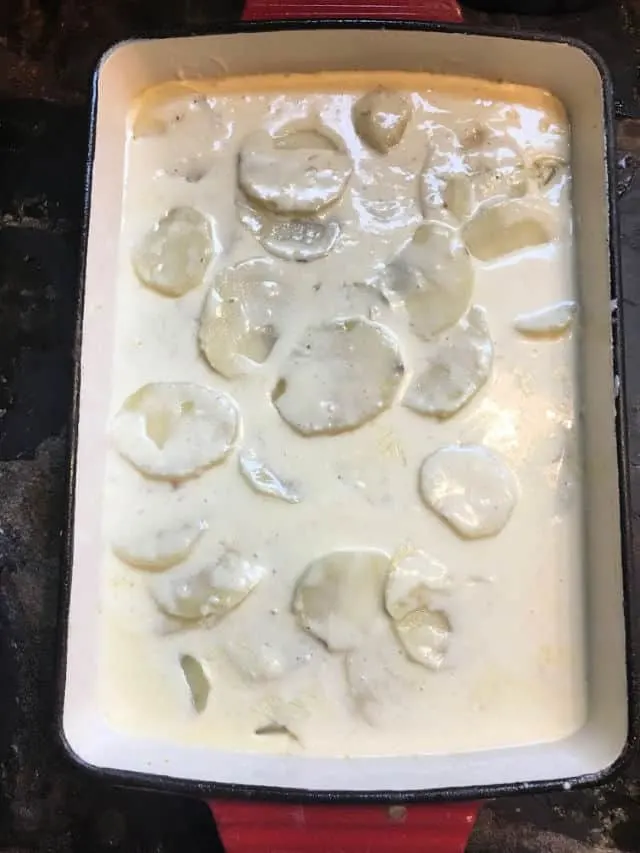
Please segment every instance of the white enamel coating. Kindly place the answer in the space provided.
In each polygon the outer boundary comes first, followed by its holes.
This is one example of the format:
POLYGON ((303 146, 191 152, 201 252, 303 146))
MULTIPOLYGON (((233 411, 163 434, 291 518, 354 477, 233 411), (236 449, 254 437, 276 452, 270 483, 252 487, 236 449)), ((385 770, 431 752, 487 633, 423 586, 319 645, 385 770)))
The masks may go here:
POLYGON ((114 49, 103 61, 99 77, 96 149, 94 162, 83 332, 82 375, 73 563, 63 729, 68 745, 79 758, 95 767, 171 776, 190 780, 323 790, 412 790, 496 785, 588 775, 600 772, 617 759, 626 741, 627 719, 613 376, 611 352, 607 196, 601 78, 592 60, 577 48, 565 45, 436 32, 319 30, 229 35, 128 43, 114 49), (420 70, 502 79, 547 88, 565 104, 572 126, 574 202, 582 344, 580 386, 584 418, 585 548, 588 678, 588 713, 583 727, 570 737, 550 744, 445 756, 342 759, 260 755, 162 743, 152 738, 130 737, 108 726, 99 703, 95 663, 98 657, 100 527, 102 510, 100 496, 106 452, 105 425, 108 415, 114 317, 114 287, 125 149, 125 120, 130 101, 146 87, 172 79, 244 74, 341 69, 420 70))

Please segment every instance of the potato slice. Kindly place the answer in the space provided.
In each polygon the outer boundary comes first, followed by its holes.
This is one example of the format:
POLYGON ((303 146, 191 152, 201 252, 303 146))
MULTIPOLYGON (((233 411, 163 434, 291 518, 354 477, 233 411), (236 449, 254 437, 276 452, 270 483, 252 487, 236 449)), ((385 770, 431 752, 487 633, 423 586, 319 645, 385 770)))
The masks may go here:
POLYGON ((251 634, 244 631, 226 641, 224 645, 224 651, 231 662, 245 679, 251 682, 271 681, 281 678, 293 672, 310 661, 318 650, 317 644, 307 635, 299 631, 290 614, 265 615, 259 632, 251 634))
POLYGON ((382 288, 391 303, 404 304, 409 316, 412 329, 419 336, 427 339, 456 323, 468 308, 473 288, 474 277, 472 264, 467 251, 454 229, 442 223, 427 222, 417 229, 411 241, 388 266, 382 278, 382 288))
POLYGON ((288 750, 293 743, 303 745, 314 727, 314 715, 312 711, 317 709, 318 702, 315 691, 296 689, 285 683, 271 684, 271 689, 266 693, 258 708, 260 721, 254 731, 254 735, 276 738, 282 750, 288 750))
POLYGON ((281 375, 272 393, 272 399, 282 418, 294 429, 306 436, 337 433, 356 428, 375 417, 392 404, 404 373, 404 366, 396 338, 383 326, 358 317, 334 320, 317 326, 309 327, 298 344, 283 363, 281 375))
POLYGON ((277 220, 273 218, 269 223, 265 223, 258 238, 265 249, 276 257, 289 261, 308 262, 320 259, 327 256, 336 244, 341 232, 340 225, 335 221, 322 222, 311 219, 285 219, 277 220))
POLYGON ((391 565, 389 557, 383 552, 372 550, 344 550, 326 554, 310 563, 297 583, 294 594, 292 608, 301 626, 322 642, 332 651, 343 651, 356 648, 373 627, 382 611, 382 585, 391 565))
POLYGON ((158 578, 152 589, 152 594, 160 610, 170 617, 189 622, 196 622, 209 617, 221 618, 241 604, 253 589, 259 584, 266 572, 263 566, 245 559, 237 550, 225 548, 220 555, 209 564, 197 569, 191 569, 186 573, 182 572, 179 576, 158 578))
POLYGON ((252 259, 221 271, 206 298, 201 315, 199 329, 199 342, 200 348, 208 363, 215 371, 228 378, 235 378, 267 360, 278 338, 278 324, 285 299, 280 275, 270 262, 262 259, 252 259))
POLYGON ((149 570, 164 570, 185 561, 208 526, 205 521, 175 523, 168 528, 160 529, 147 523, 134 523, 130 515, 126 524, 124 518, 118 525, 118 529, 112 540, 112 548, 115 555, 124 562, 134 567, 149 570))
POLYGON ((197 183, 204 179, 213 166, 214 160, 212 154, 207 152, 206 154, 201 153, 181 158, 176 161, 169 167, 162 170, 161 174, 166 175, 167 177, 180 179, 192 184, 197 183))
POLYGON ((464 538, 471 539, 495 536, 503 529, 512 514, 517 500, 518 488, 514 474, 503 459, 496 453, 481 445, 455 445, 439 449, 425 459, 421 467, 419 477, 419 489, 425 504, 451 526, 454 531, 464 538))
POLYGON ((419 180, 419 195, 425 217, 429 218, 433 215, 438 215, 449 206, 445 196, 447 184, 450 178, 463 179, 467 177, 468 170, 466 166, 458 137, 452 129, 440 125, 432 127, 429 132, 427 156, 419 180))
POLYGON ((423 551, 414 551, 401 559, 393 562, 393 568, 387 579, 385 591, 385 608, 393 620, 401 620, 413 611, 429 607, 435 594, 448 589, 450 582, 449 571, 442 563, 423 551))
POLYGON ((545 191, 556 185, 559 182, 566 170, 567 165, 566 161, 559 157, 551 155, 539 155, 532 160, 530 170, 531 175, 536 184, 541 191, 545 191))
POLYGON ((238 460, 240 473, 253 490, 261 494, 277 498, 288 503, 299 503, 301 499, 297 491, 292 484, 282 479, 251 450, 244 450, 239 456, 238 460))
POLYGON ((571 325, 577 309, 576 303, 571 300, 565 300, 532 312, 518 315, 515 319, 514 326, 517 331, 524 335, 532 337, 558 337, 568 330, 571 325))
POLYGON ((412 113, 412 107, 408 98, 398 92, 388 90, 380 86, 360 98, 353 107, 353 121, 356 131, 361 139, 370 147, 380 153, 384 154, 400 143, 412 113))
POLYGON ((132 111, 131 127, 133 139, 163 135, 183 121, 192 112, 209 112, 210 108, 205 96, 187 83, 180 81, 174 81, 148 90, 138 99, 132 111))
POLYGON ((403 399, 403 405, 421 414, 441 418, 448 418, 457 412, 472 399, 489 378, 493 362, 493 345, 483 309, 473 305, 466 317, 453 328, 442 342, 438 343, 428 358, 427 366, 413 378, 403 399))
POLYGON ((251 231, 266 250, 272 255, 284 260, 305 263, 326 257, 333 249, 341 233, 340 224, 334 220, 323 221, 314 217, 289 217, 279 216, 251 205, 245 199, 238 199, 237 205, 240 221, 251 231))
POLYGON ((512 137, 504 131, 498 131, 485 125, 478 125, 478 144, 466 146, 465 162, 470 172, 476 204, 491 200, 514 198, 522 198, 528 191, 528 174, 520 148, 512 137))
POLYGON ((276 140, 263 131, 256 131, 245 140, 240 150, 238 166, 238 180, 240 188, 250 197, 276 213, 287 214, 307 214, 320 211, 338 200, 343 194, 352 171, 352 164, 347 154, 338 148, 329 137, 314 131, 297 131, 276 140))
POLYGON ((184 654, 180 656, 180 665, 191 696, 191 700, 195 711, 199 714, 205 710, 208 701, 210 690, 210 683, 209 678, 201 661, 189 654, 184 654))
POLYGON ((471 176, 464 172, 460 172, 448 176, 445 181, 443 192, 443 204, 445 208, 459 220, 461 221, 469 216, 475 203, 474 185, 471 176))
POLYGON ((438 670, 442 665, 450 643, 451 625, 447 616, 443 611, 437 610, 421 609, 410 612, 394 625, 399 640, 410 659, 428 668, 438 670))
POLYGON ((239 417, 236 405, 229 395, 200 385, 189 383, 148 383, 126 399, 112 423, 112 438, 117 451, 147 477, 180 480, 195 476, 224 459, 232 448, 238 431, 239 417))
POLYGON ((491 204, 480 208, 473 218, 466 223, 463 229, 463 238, 471 254, 482 261, 491 261, 506 255, 550 242, 553 238, 553 229, 549 218, 540 208, 521 200, 513 200, 491 204))
POLYGON ((515 141, 504 132, 493 129, 486 125, 475 122, 468 127, 455 131, 442 127, 432 128, 429 153, 420 180, 420 193, 425 215, 440 214, 443 210, 449 213, 462 222, 471 215, 478 205, 486 201, 522 197, 527 193, 529 176, 520 150, 515 141))
POLYGON ((176 298, 201 285, 213 254, 212 230, 208 219, 194 208, 179 207, 171 210, 152 227, 133 250, 132 263, 136 274, 142 284, 166 296, 176 298))
POLYGON ((345 673, 350 695, 353 700, 355 711, 371 725, 396 725, 405 718, 407 703, 413 702, 413 691, 421 688, 415 677, 415 668, 409 660, 389 625, 378 634, 372 636, 345 656, 345 673))

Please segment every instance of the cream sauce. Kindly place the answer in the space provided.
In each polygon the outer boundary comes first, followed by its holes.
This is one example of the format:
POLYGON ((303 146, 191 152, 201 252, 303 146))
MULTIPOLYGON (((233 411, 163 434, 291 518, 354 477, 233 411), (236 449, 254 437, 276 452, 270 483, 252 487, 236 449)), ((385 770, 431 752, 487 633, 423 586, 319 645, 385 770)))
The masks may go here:
MULTIPOLYGON (((370 279, 405 246, 424 217, 419 195, 430 131, 436 142, 434 164, 459 162, 451 130, 473 145, 479 122, 495 130, 530 163, 539 155, 569 159, 568 123, 560 107, 549 95, 532 89, 423 74, 368 73, 201 81, 154 90, 144 98, 128 148, 116 299, 117 319, 111 410, 114 416, 128 395, 150 382, 191 382, 230 394, 240 409, 241 429, 235 450, 221 463, 178 485, 145 478, 113 449, 108 460, 105 514, 103 644, 100 666, 105 711, 114 726, 167 741, 214 745, 226 749, 346 756, 461 752, 556 740, 580 726, 584 712, 579 421, 574 417, 578 323, 556 339, 528 339, 514 329, 515 318, 575 298, 568 175, 557 177, 532 195, 555 239, 493 261, 474 260, 473 304, 484 308, 494 347, 491 377, 453 417, 441 420, 420 415, 400 403, 429 346, 412 332, 407 314, 354 285, 370 279), (272 257, 240 219, 235 208, 238 152, 245 137, 259 129, 274 133, 313 117, 341 141, 354 166, 344 197, 327 212, 341 230, 327 256, 306 264, 271 259, 285 297, 280 336, 264 364, 230 380, 214 372, 197 349, 198 321, 208 288, 221 270, 247 259, 272 257), (382 608, 370 638, 347 660, 300 631, 291 612, 293 588, 309 562, 339 549, 376 549, 400 560, 422 551, 447 577, 431 603, 451 623, 442 667, 432 670, 408 661, 382 608), (306 328, 341 315, 364 315, 386 326, 397 337, 407 370, 394 406, 350 433, 305 437, 288 427, 269 398, 285 361, 306 328), (518 483, 518 502, 503 530, 494 537, 465 541, 423 503, 417 487, 421 462, 442 446, 481 443, 505 459, 518 483), (141 285, 132 268, 132 254, 152 224, 178 205, 193 207, 211 219, 215 253, 202 285, 176 300, 141 285), (265 576, 236 609, 215 623, 180 631, 162 615, 152 594, 155 583, 197 571, 218 553, 222 543, 265 571, 265 576), (383 156, 366 146, 353 129, 353 103, 379 83, 406 93, 413 111, 401 142, 383 156), (154 573, 130 566, 113 556, 111 543, 137 527, 142 531, 193 526, 199 533, 183 564, 154 573), (296 495, 295 504, 251 488, 237 468, 241 450, 257 460, 296 495), (211 685, 205 711, 196 713, 179 661, 185 654, 200 660, 211 685), (347 674, 366 689, 350 693, 347 674), (279 724, 287 726, 295 737, 277 733, 279 724)), ((437 200, 428 215, 459 226, 437 200)))

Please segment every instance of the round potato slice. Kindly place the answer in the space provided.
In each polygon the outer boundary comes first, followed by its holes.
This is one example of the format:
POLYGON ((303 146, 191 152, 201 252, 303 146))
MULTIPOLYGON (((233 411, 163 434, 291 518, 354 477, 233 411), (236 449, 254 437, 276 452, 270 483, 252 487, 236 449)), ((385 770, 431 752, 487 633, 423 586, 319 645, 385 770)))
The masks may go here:
POLYGON ((197 714, 201 714, 205 709, 208 701, 210 690, 210 682, 206 671, 201 661, 189 654, 184 654, 180 656, 180 665, 188 688, 190 693, 192 705, 197 714))
POLYGON ((493 362, 493 346, 483 309, 473 305, 466 317, 453 328, 442 342, 437 344, 429 357, 427 367, 416 375, 409 386, 403 400, 403 405, 421 414, 441 418, 448 418, 457 412, 472 399, 489 378, 493 362))
POLYGON ((208 363, 215 371, 228 378, 233 378, 266 361, 278 339, 278 322, 284 303, 284 298, 281 277, 270 262, 261 258, 242 262, 221 272, 207 295, 201 315, 199 329, 199 342, 200 348, 208 363))
POLYGON ((466 145, 464 136, 462 142, 466 149, 465 160, 471 176, 476 204, 502 198, 521 198, 526 194, 528 187, 528 175, 521 151, 515 140, 503 131, 499 131, 484 125, 479 125, 468 132, 466 139, 477 138, 477 145, 470 142, 466 145))
POLYGON ((124 562, 134 567, 149 570, 164 570, 184 561, 189 555, 207 527, 207 523, 203 520, 195 522, 183 522, 164 529, 150 527, 148 523, 134 524, 129 516, 128 523, 122 521, 112 539, 112 548, 115 555, 124 562))
POLYGON ((245 631, 239 633, 224 644, 224 651, 232 663, 246 680, 251 682, 270 681, 282 678, 310 661, 318 650, 318 646, 311 637, 299 631, 291 614, 269 615, 261 625, 259 633, 251 635, 245 631))
POLYGON ((468 126, 459 128, 458 132, 444 127, 436 127, 431 130, 429 152, 420 180, 420 194, 425 216, 449 214, 462 222, 473 213, 477 206, 485 201, 521 197, 527 193, 529 175, 520 150, 515 141, 504 132, 493 129, 486 125, 473 122, 468 126))
POLYGON ((381 325, 357 317, 337 320, 308 328, 298 344, 283 363, 281 375, 272 393, 272 400, 284 420, 293 428, 305 436, 338 433, 358 427, 375 417, 392 404, 404 373, 404 366, 397 341, 390 331, 381 325))
POLYGON ((372 636, 345 656, 345 673, 350 695, 353 700, 355 711, 371 725, 397 725, 406 718, 406 706, 414 700, 416 690, 420 690, 422 680, 417 680, 414 666, 408 659, 389 625, 383 631, 372 636))
POLYGON ((208 219, 194 208, 180 207, 171 210, 152 227, 133 250, 132 261, 135 272, 142 284, 166 296, 176 298, 201 285, 213 254, 212 230, 208 219))
POLYGON ((430 669, 439 669, 442 665, 450 643, 451 631, 451 625, 445 612, 437 610, 421 609, 410 612, 394 625, 399 640, 403 647, 405 652, 410 659, 430 669))
POLYGON ((224 549, 217 559, 210 564, 172 578, 165 576, 159 578, 152 590, 152 594, 160 610, 170 617, 189 622, 195 622, 210 617, 221 618, 241 604, 267 573, 263 566, 249 561, 236 551, 231 549, 224 549))
POLYGON ((439 449, 425 459, 421 467, 419 477, 419 489, 425 504, 451 526, 461 537, 471 539, 496 536, 508 522, 517 501, 518 487, 514 474, 503 459, 494 452, 481 445, 456 445, 439 449))
POLYGON ((347 154, 338 148, 329 137, 314 131, 301 131, 288 134, 276 140, 263 131, 256 131, 245 140, 240 150, 238 166, 238 180, 240 188, 251 198, 273 211, 283 214, 307 214, 320 211, 338 200, 343 194, 352 171, 352 164, 347 154))
POLYGON ((576 302, 569 300, 565 300, 532 312, 518 315, 515 319, 514 326, 517 331, 526 336, 535 337, 557 337, 567 331, 571 325, 577 309, 576 302))
POLYGON ((211 169, 213 165, 213 155, 200 153, 187 157, 181 158, 161 172, 168 177, 180 179, 192 184, 197 183, 204 179, 211 169))
POLYGON ((261 229, 259 239, 264 248, 276 257, 289 261, 308 262, 320 259, 327 256, 335 245, 341 232, 340 225, 336 221, 321 222, 314 219, 273 219, 261 229))
POLYGON ((483 206, 463 227, 463 238, 471 254, 481 261, 491 261, 506 255, 550 242, 553 238, 553 229, 549 217, 543 209, 523 200, 511 200, 483 206))
POLYGON ((442 223, 428 222, 419 227, 410 242, 387 267, 382 284, 385 294, 391 303, 404 304, 409 316, 412 329, 419 336, 427 339, 456 323, 468 308, 473 288, 474 277, 472 264, 467 251, 454 229, 442 223))
POLYGON ((393 620, 401 620, 412 611, 429 607, 435 594, 446 590, 450 584, 449 570, 442 563, 423 551, 416 551, 393 563, 393 568, 387 579, 385 591, 385 608, 393 620))
POLYGON ((389 557, 382 552, 373 550, 344 550, 326 554, 308 565, 296 586, 293 599, 292 608, 301 626, 322 642, 332 651, 343 651, 356 648, 373 627, 382 611, 382 585, 391 565, 389 557))
POLYGON ((305 263, 326 257, 333 249, 341 233, 340 224, 334 220, 322 221, 318 218, 300 217, 295 218, 279 216, 253 206, 240 199, 237 204, 240 220, 255 236, 264 248, 272 255, 284 260, 305 263))
POLYGON ((445 180, 443 190, 443 206, 454 216, 461 221, 469 216, 475 203, 474 184, 471 176, 464 172, 460 172, 449 175, 445 180))
POLYGON ((180 480, 195 476, 226 457, 233 445, 237 434, 239 419, 237 408, 230 395, 191 383, 149 383, 127 398, 112 423, 112 438, 117 451, 147 477, 174 480, 180 480))
POLYGON ((408 98, 398 92, 389 90, 382 87, 378 87, 359 99, 353 107, 353 121, 357 134, 367 145, 380 153, 384 154, 400 143, 412 113, 412 107, 408 98))
POLYGON ((210 108, 205 96, 187 83, 182 81, 174 81, 148 90, 137 100, 132 111, 131 131, 134 139, 164 135, 183 121, 192 112, 209 112, 210 108))
POLYGON ((458 136, 453 130, 442 125, 435 125, 429 131, 427 154, 419 179, 419 196, 425 218, 440 218, 448 212, 459 218, 469 215, 472 200, 470 179, 468 174, 469 170, 464 159, 464 154, 458 136))
POLYGON ((301 499, 295 487, 278 476, 267 464, 260 460, 254 450, 244 450, 238 457, 239 470, 242 476, 255 492, 277 498, 288 503, 299 503, 301 499))
POLYGON ((560 157, 540 154, 531 161, 530 173, 537 186, 540 191, 545 192, 552 187, 559 183, 566 172, 567 162, 560 157))

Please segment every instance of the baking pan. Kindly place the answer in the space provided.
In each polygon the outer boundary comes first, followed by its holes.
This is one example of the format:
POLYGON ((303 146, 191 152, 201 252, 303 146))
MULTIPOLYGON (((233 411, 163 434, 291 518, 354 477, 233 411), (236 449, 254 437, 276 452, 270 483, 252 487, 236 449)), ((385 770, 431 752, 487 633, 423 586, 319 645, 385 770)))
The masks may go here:
POLYGON ((612 299, 619 298, 614 211, 611 184, 611 83, 599 59, 587 48, 571 41, 416 22, 311 20, 228 25, 205 35, 134 40, 114 46, 103 58, 95 75, 85 261, 77 349, 77 384, 73 425, 74 462, 71 476, 67 572, 65 584, 59 723, 65 747, 77 763, 117 781, 196 794, 380 802, 486 797, 502 793, 565 787, 599 781, 617 770, 627 754, 637 726, 624 621, 628 618, 628 501, 623 382, 619 365, 620 339, 612 325, 612 299), (135 738, 112 729, 101 712, 95 662, 99 655, 101 488, 107 445, 108 396, 114 328, 114 283, 124 175, 127 111, 133 99, 147 87, 173 79, 270 73, 365 70, 422 70, 524 84, 547 89, 565 105, 571 125, 574 224, 580 313, 580 393, 583 434, 585 608, 587 631, 587 713, 583 725, 566 739, 546 744, 456 755, 342 759, 260 755, 159 743, 150 738, 135 738))

